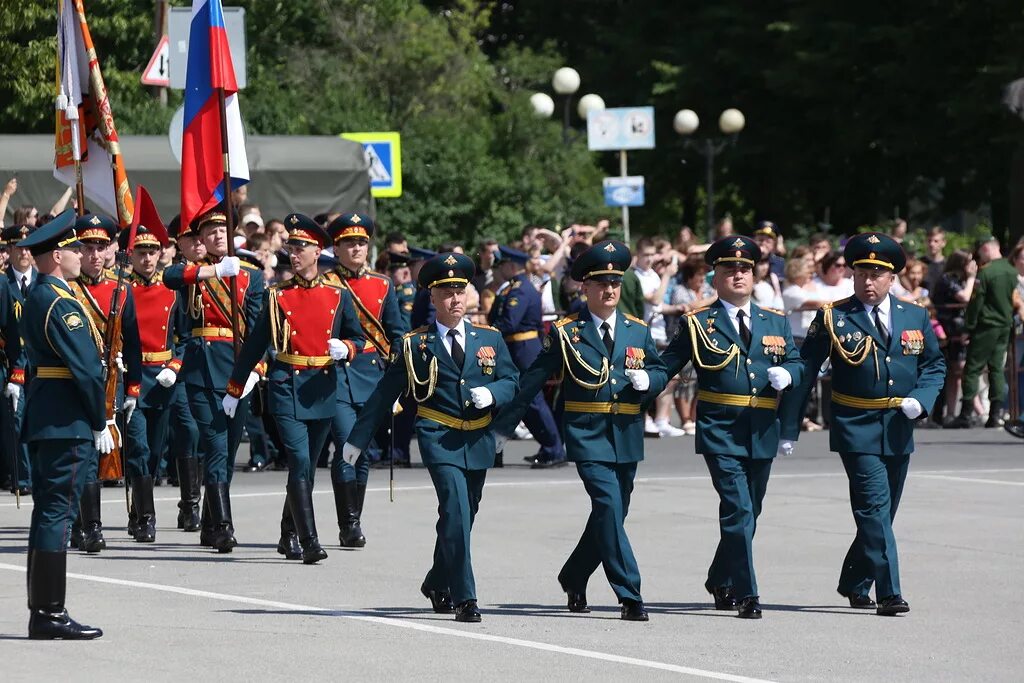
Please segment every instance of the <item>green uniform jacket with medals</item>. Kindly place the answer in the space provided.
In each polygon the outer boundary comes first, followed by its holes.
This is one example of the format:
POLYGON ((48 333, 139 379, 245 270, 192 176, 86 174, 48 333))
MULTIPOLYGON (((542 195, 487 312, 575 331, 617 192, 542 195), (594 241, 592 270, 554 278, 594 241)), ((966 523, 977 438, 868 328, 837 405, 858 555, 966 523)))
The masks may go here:
POLYGON ((556 322, 544 343, 545 349, 520 380, 521 389, 516 399, 503 408, 495 422, 494 428, 497 433, 507 435, 512 433, 533 397, 551 376, 561 373, 561 400, 564 404, 562 432, 568 458, 574 462, 591 461, 615 463, 640 462, 643 458, 644 407, 664 390, 668 376, 645 323, 620 311, 616 316, 613 352, 610 358, 588 308, 583 314, 569 316, 556 322), (649 373, 650 387, 645 393, 635 390, 625 373, 626 369, 644 369, 649 373))
POLYGON ((776 457, 780 432, 777 411, 778 392, 769 385, 767 369, 780 366, 791 374, 794 387, 800 384, 804 371, 787 319, 781 313, 750 304, 751 348, 747 351, 722 302, 718 301, 710 307, 687 314, 675 337, 662 355, 671 377, 690 363, 694 363, 698 380, 696 452, 707 455, 727 455, 759 459, 776 457))
POLYGON ((854 296, 826 306, 819 310, 809 328, 801 352, 805 370, 801 385, 785 398, 781 407, 782 438, 797 440, 811 384, 825 359, 830 357, 832 366, 832 417, 830 427, 830 449, 839 453, 862 453, 886 456, 910 454, 914 449, 913 424, 899 408, 902 398, 913 398, 920 402, 926 417, 944 384, 946 366, 926 310, 914 304, 901 302, 890 295, 891 335, 888 347, 883 348, 881 339, 863 304, 854 296))

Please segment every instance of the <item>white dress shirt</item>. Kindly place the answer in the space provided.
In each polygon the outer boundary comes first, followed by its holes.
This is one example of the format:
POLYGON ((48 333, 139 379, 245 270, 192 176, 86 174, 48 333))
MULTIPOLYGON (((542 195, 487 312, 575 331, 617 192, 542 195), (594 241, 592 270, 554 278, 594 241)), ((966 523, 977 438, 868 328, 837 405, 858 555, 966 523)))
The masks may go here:
POLYGON ((592 312, 591 315, 593 323, 597 328, 598 337, 603 338, 604 332, 601 327, 603 324, 607 322, 609 326, 609 335, 614 342, 615 330, 617 316, 617 312, 613 311, 611 315, 607 320, 603 320, 592 312))
POLYGON ((435 321, 438 329, 438 333, 441 337, 442 342, 446 350, 451 354, 451 340, 448 334, 449 330, 454 330, 460 345, 465 353, 466 344, 465 321, 463 317, 454 328, 449 328, 438 321, 435 321))
POLYGON ((739 323, 737 319, 737 311, 742 310, 747 321, 746 325, 748 330, 751 330, 750 313, 751 308, 749 300, 744 306, 738 307, 722 299, 722 303, 737 334, 739 334, 739 323))
MULTIPOLYGON (((877 305, 879 317, 882 324, 885 327, 891 339, 892 333, 892 322, 890 313, 891 299, 887 296, 877 305)), ((874 325, 874 312, 875 306, 864 303, 866 314, 874 325)))

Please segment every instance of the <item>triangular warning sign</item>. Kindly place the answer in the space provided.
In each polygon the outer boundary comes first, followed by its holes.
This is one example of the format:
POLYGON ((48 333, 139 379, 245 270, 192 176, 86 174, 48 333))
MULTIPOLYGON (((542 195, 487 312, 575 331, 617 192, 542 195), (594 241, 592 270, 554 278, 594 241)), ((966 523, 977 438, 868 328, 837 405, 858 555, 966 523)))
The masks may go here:
POLYGON ((142 76, 141 81, 143 84, 163 87, 169 87, 169 40, 167 35, 161 36, 161 38, 142 76))

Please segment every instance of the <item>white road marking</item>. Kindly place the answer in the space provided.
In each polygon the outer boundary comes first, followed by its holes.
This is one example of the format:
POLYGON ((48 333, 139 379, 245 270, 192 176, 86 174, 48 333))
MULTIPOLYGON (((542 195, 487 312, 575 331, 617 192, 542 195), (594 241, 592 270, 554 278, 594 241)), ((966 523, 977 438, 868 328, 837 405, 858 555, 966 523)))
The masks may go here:
POLYGON ((990 479, 963 477, 929 473, 921 473, 917 475, 920 478, 951 481, 1011 486, 1015 486, 1019 487, 1024 486, 1024 481, 1013 481, 990 479))
MULTIPOLYGON (((287 603, 243 596, 92 575, 73 573, 67 573, 69 578, 99 583, 143 589, 288 611, 300 611, 326 613, 340 618, 458 638, 490 642, 596 660, 688 675, 697 677, 741 683, 772 683, 766 680, 655 661, 534 641, 423 624, 396 618, 365 615, 319 607, 287 603)), ((0 569, 24 573, 25 567, 0 562, 0 569)))
MULTIPOLYGON (((1023 473, 1024 468, 994 468, 990 469, 909 470, 909 478, 940 478, 936 475, 967 473, 1023 473)), ((498 481, 486 482, 485 488, 545 487, 552 486, 583 486, 579 479, 574 478, 565 480, 512 481, 508 482, 498 481)), ((635 483, 688 482, 709 482, 709 475, 695 475, 693 476, 671 476, 637 477, 635 483)), ((846 477, 845 472, 823 472, 821 473, 780 473, 771 475, 771 479, 802 479, 846 477)), ((274 497, 283 497, 285 493, 284 489, 278 490, 247 493, 235 493, 231 495, 232 500, 251 498, 274 497)), ((1015 482, 987 479, 946 477, 951 480, 960 480, 975 483, 989 483, 1016 486, 1023 486, 1024 482, 1015 482)), ((395 486, 395 492, 435 491, 432 485, 395 486)), ((124 505, 124 491, 119 489, 118 495, 109 495, 101 502, 106 505, 124 505)), ((389 487, 368 487, 367 493, 376 493, 389 492, 389 487)), ((155 497, 155 502, 179 502, 179 497, 155 497)), ((334 495, 330 487, 314 491, 314 495, 334 495)), ((29 508, 33 505, 31 499, 22 498, 21 508, 29 508)), ((0 503, 0 508, 16 507, 16 502, 0 503)))

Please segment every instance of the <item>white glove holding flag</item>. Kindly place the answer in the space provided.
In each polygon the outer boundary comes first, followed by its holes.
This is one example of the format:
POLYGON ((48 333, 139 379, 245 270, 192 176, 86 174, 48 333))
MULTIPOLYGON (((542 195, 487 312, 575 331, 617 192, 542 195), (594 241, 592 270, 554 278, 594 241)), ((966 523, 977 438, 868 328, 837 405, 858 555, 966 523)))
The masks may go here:
POLYGON ((251 371, 248 377, 242 393, 241 398, 244 398, 250 394, 253 389, 260 379, 260 376, 256 371, 251 371))
POLYGON ((916 419, 922 415, 924 411, 922 406, 918 400, 913 398, 903 398, 900 409, 907 418, 912 420, 916 419))
POLYGON ((123 407, 125 418, 125 426, 129 423, 134 412, 137 406, 137 398, 133 397, 126 397, 124 401, 123 407))
POLYGON ((240 272, 241 267, 239 258, 235 256, 224 256, 214 267, 217 278, 227 278, 237 276, 240 272))
POLYGON ((361 449, 349 443, 345 443, 342 450, 342 458, 351 465, 353 465, 361 453, 361 449))
POLYGON ((781 439, 778 447, 777 454, 782 456, 786 456, 794 454, 795 449, 795 442, 791 440, 785 439, 781 439))
POLYGON ((12 410, 16 412, 20 400, 21 392, 21 385, 11 382, 5 386, 4 393, 5 397, 9 399, 12 405, 12 410))
POLYGON ((329 355, 333 361, 341 361, 348 358, 348 346, 343 341, 333 338, 328 340, 329 355))
POLYGON ((164 368, 155 376, 155 381, 163 387, 168 388, 175 384, 177 376, 176 372, 170 368, 164 368))
POLYGON ((646 370, 638 369, 628 369, 624 372, 635 390, 643 392, 648 390, 650 386, 650 377, 646 370))
POLYGON ((119 372, 124 373, 126 372, 126 367, 123 358, 123 353, 119 351, 115 357, 115 364, 119 372))
POLYGON ((100 454, 105 455, 111 453, 114 448, 114 441, 110 426, 114 424, 112 420, 108 420, 103 430, 98 432, 96 431, 93 432, 94 442, 94 447, 100 454))
POLYGON ((770 385, 777 391, 781 391, 792 384, 792 377, 789 371, 781 367, 774 366, 768 368, 767 373, 770 385))
POLYGON ((492 393, 485 387, 479 387, 470 389, 471 398, 474 405, 477 409, 481 409, 486 408, 494 404, 494 399, 492 393))

